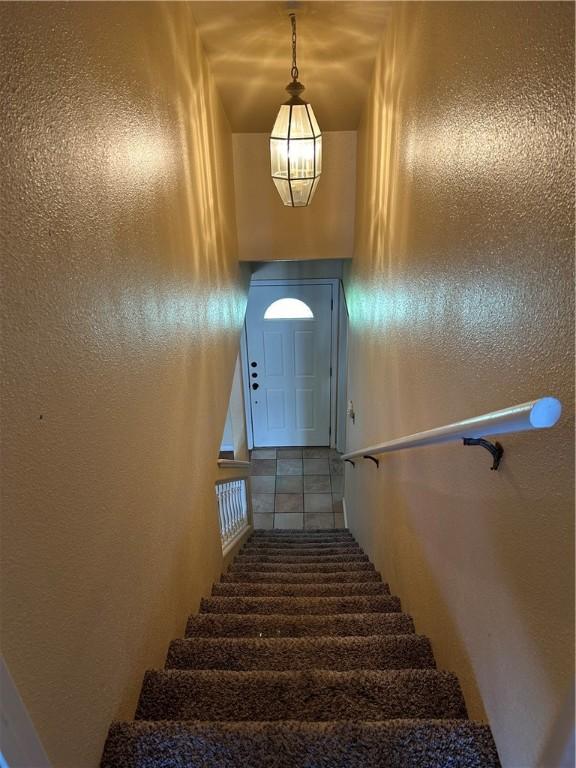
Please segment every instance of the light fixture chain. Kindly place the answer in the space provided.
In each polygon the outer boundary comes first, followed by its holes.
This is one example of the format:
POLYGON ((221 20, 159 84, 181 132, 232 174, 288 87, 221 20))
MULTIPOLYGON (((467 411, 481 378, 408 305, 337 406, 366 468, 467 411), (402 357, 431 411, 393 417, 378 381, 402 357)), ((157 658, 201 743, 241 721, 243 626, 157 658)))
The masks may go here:
POLYGON ((293 81, 297 81, 299 72, 298 71, 296 56, 297 55, 296 50, 297 41, 296 28, 296 18, 294 13, 290 13, 291 24, 292 30, 292 61, 291 76, 293 79, 293 81))

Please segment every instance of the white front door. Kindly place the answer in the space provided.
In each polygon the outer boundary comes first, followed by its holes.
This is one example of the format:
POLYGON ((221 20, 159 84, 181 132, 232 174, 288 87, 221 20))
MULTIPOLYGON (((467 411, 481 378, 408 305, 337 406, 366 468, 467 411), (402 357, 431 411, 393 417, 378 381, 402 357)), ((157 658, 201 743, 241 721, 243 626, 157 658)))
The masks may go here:
POLYGON ((328 446, 330 442, 331 387, 332 285, 251 286, 246 317, 249 385, 254 447, 279 446, 328 446))

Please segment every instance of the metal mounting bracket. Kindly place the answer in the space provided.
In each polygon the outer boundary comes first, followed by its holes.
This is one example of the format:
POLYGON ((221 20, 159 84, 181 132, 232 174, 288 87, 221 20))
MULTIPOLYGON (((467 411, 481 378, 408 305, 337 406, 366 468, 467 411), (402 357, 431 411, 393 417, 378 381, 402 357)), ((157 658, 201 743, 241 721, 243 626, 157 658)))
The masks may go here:
POLYGON ((364 459, 368 459, 374 462, 378 468, 379 466, 379 460, 374 457, 370 455, 364 455, 363 457, 364 459))
POLYGON ((495 471, 498 470, 504 451, 503 446, 498 442, 493 443, 483 438, 463 438, 463 443, 465 446, 472 445, 478 445, 483 447, 490 452, 493 458, 493 463, 490 469, 495 471))
POLYGON ((355 462, 351 459, 344 459, 344 462, 350 463, 354 468, 355 466, 355 462))

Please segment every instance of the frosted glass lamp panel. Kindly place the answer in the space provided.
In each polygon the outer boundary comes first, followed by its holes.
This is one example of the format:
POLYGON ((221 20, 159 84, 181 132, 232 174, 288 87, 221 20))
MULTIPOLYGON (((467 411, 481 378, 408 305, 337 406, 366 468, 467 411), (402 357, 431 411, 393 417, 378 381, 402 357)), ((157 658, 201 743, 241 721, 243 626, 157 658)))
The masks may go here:
POLYGON ((282 105, 279 110, 278 114, 271 133, 271 136, 277 138, 288 138, 288 130, 290 122, 290 105, 282 105))
POLYGON ((290 139, 299 139, 312 138, 313 134, 311 124, 308 116, 307 105, 296 105, 292 107, 292 112, 290 130, 290 139))
POLYGON ((271 158, 271 171, 273 177, 288 178, 288 140, 280 139, 281 140, 270 138, 271 158))
POLYGON ((290 166, 290 175, 292 179, 307 178, 313 178, 315 175, 314 150, 314 138, 297 140, 290 138, 288 151, 290 166))
POLYGON ((314 180, 312 186, 312 188, 308 202, 309 204, 313 198, 317 189, 320 178, 318 175, 314 180))
POLYGON ((273 181, 281 198, 284 205, 288 206, 292 206, 292 200, 290 192, 290 185, 288 181, 283 179, 273 178, 273 181))
POLYGON ((318 136, 315 140, 316 150, 316 176, 320 175, 322 171, 322 136, 318 136))
POLYGON ((312 132, 314 136, 320 136, 321 134, 320 128, 317 121, 313 110, 311 104, 306 104, 312 132))
POLYGON ((308 205, 310 194, 314 179, 310 178, 309 180, 295 180, 291 181, 292 193, 295 207, 302 207, 308 205))

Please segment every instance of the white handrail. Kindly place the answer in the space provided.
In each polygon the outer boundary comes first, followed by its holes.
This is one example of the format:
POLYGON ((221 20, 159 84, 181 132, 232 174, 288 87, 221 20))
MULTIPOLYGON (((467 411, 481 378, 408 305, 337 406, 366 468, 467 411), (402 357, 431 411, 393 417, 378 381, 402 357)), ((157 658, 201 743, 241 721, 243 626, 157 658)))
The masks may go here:
POLYGON ((218 459, 217 461, 219 468, 242 469, 246 468, 246 469, 250 468, 250 461, 244 461, 228 459, 218 459))
POLYGON ((368 455, 372 456, 404 449, 448 442, 466 438, 476 438, 535 429, 548 428, 554 426, 560 417, 562 409, 561 401, 553 397, 544 397, 539 399, 444 426, 432 429, 349 452, 341 456, 342 460, 351 459, 368 455))

